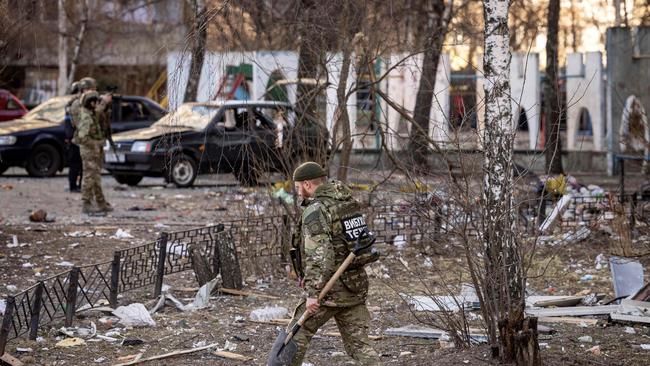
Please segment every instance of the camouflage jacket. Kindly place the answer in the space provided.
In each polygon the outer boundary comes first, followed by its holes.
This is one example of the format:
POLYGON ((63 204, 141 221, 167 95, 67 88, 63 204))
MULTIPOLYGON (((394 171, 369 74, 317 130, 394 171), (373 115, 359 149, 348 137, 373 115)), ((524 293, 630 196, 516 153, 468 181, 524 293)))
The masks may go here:
POLYGON ((81 107, 80 100, 80 96, 82 95, 77 95, 68 103, 69 111, 72 122, 72 126, 76 129, 80 118, 79 114, 81 107))
MULTIPOLYGON (((107 132, 110 133, 110 126, 111 112, 110 103, 105 102, 102 98, 95 108, 95 115, 98 116, 98 119, 106 138, 107 132)), ((71 100, 68 105, 69 107, 69 112, 72 119, 72 125, 76 129, 80 120, 80 113, 82 108, 81 103, 81 94, 71 100)))
POLYGON ((91 111, 86 108, 81 107, 79 111, 79 119, 75 131, 75 135, 73 140, 74 144, 85 145, 103 143, 105 138, 104 133, 99 121, 91 111))
MULTIPOLYGON (((321 290, 349 254, 355 243, 360 230, 365 227, 365 222, 361 213, 359 204, 352 196, 352 191, 339 181, 333 180, 318 187, 315 192, 315 196, 302 213, 302 226, 301 231, 303 236, 305 271, 304 285, 307 297, 316 298, 321 290)), ((355 265, 354 261, 351 266, 344 272, 325 298, 323 304, 329 306, 352 306, 365 302, 368 290, 368 279, 363 265, 355 265)))

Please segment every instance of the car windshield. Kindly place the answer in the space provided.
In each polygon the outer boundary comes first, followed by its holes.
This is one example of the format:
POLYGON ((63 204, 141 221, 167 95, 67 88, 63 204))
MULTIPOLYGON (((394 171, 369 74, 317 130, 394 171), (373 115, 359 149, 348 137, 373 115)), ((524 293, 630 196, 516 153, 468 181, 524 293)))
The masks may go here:
POLYGON ((74 96, 63 96, 61 97, 54 97, 42 103, 30 111, 21 118, 26 119, 36 119, 48 121, 54 123, 58 123, 62 122, 65 116, 65 106, 74 96))
POLYGON ((187 104, 183 104, 176 110, 166 115, 155 123, 154 126, 163 127, 188 127, 200 131, 205 129, 210 121, 220 109, 219 105, 187 104))

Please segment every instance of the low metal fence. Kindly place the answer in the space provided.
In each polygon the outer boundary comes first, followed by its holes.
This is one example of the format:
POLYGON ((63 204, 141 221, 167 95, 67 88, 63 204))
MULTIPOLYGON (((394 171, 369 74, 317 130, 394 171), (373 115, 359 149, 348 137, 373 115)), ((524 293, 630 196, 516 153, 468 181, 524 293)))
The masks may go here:
MULTIPOLYGON (((0 330, 0 356, 3 352, 8 341, 28 333, 31 339, 35 339, 39 328, 61 317, 69 327, 77 310, 101 306, 107 303, 114 307, 118 304, 118 294, 147 286, 154 286, 154 297, 160 294, 164 276, 192 269, 190 246, 201 251, 201 254, 217 273, 221 256, 229 256, 235 259, 243 275, 267 274, 282 270, 290 240, 293 223, 287 214, 236 219, 217 225, 175 232, 164 232, 153 242, 116 251, 111 261, 77 267, 42 280, 30 288, 6 298, 6 307, 0 330)), ((408 243, 426 244, 434 241, 441 235, 464 230, 476 233, 478 220, 475 213, 451 202, 435 205, 380 205, 366 208, 368 221, 379 243, 394 243, 398 240, 408 243)), ((613 217, 606 197, 575 197, 561 219, 561 225, 568 227, 587 224, 598 219, 608 219, 613 217)), ((555 202, 545 200, 542 205, 538 202, 523 203, 518 206, 518 223, 526 230, 535 230, 540 219, 540 206, 544 217, 551 212, 555 202)), ((633 218, 646 220, 650 211, 650 205, 631 197, 625 202, 632 202, 628 210, 633 218)))

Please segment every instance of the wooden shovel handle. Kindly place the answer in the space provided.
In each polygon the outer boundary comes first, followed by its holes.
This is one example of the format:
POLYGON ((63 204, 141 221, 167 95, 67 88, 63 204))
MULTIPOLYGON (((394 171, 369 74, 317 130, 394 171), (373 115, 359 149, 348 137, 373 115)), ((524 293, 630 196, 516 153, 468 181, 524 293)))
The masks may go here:
POLYGON ((334 274, 329 280, 321 291, 318 297, 319 302, 323 300, 324 298, 334 285, 341 275, 347 268, 352 262, 356 256, 352 251, 334 274))
MULTIPOLYGON (((356 256, 353 251, 351 252, 337 270, 334 274, 329 280, 319 294, 318 299, 319 302, 323 300, 323 299, 331 289, 342 274, 352 262, 356 256)), ((304 323, 311 315, 307 309, 301 316, 297 323, 296 323, 298 327, 302 327, 304 323)), ((288 333, 284 343, 286 346, 293 337, 295 333, 294 331, 288 333)), ((297 328, 295 325, 294 328, 297 332, 297 328)))

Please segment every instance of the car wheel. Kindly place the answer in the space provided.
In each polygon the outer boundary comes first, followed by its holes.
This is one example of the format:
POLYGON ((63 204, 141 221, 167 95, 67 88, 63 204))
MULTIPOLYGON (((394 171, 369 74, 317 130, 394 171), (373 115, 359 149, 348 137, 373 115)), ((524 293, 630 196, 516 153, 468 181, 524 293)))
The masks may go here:
POLYGON ((136 186, 142 181, 143 177, 142 175, 119 174, 118 174, 114 174, 113 176, 117 182, 121 184, 125 184, 131 186, 136 186))
POLYGON ((61 156, 58 150, 53 146, 49 144, 42 144, 36 146, 33 150, 27 163, 26 168, 29 175, 35 177, 51 177, 55 175, 61 164, 61 156))
POLYGON ((258 185, 259 180, 260 176, 258 170, 255 168, 250 160, 244 160, 236 165, 234 170, 234 174, 238 181, 244 186, 250 187, 258 185))
POLYGON ((170 182, 174 183, 178 187, 183 188, 192 186, 193 183, 198 173, 197 164, 192 158, 184 154, 181 154, 173 159, 169 167, 169 170, 167 175, 170 182))

